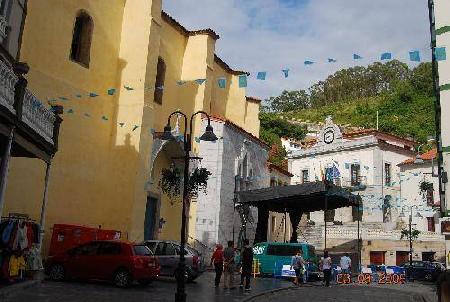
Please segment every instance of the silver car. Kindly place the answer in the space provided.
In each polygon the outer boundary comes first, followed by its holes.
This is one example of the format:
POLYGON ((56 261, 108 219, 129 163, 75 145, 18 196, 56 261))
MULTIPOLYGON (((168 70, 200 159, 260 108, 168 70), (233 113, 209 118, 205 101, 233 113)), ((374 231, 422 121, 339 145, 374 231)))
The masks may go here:
MULTIPOLYGON (((148 240, 143 242, 153 253, 155 257, 157 257, 161 267, 160 276, 174 276, 179 263, 180 247, 180 243, 176 241, 154 240, 148 240)), ((185 277, 188 281, 192 281, 198 277, 203 271, 203 266, 200 253, 188 245, 186 245, 185 250, 186 272, 185 277)))

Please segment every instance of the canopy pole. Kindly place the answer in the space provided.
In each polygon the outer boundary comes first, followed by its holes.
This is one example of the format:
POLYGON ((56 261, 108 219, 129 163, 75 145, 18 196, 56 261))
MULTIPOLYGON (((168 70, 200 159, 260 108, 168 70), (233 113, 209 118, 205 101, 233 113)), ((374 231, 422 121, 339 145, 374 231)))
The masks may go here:
POLYGON ((286 210, 285 208, 284 219, 284 243, 286 243, 286 236, 287 234, 286 235, 287 225, 287 221, 286 219, 287 215, 286 210))
POLYGON ((327 221, 328 203, 328 194, 326 194, 325 197, 325 203, 324 220, 324 250, 326 250, 327 246, 327 221))

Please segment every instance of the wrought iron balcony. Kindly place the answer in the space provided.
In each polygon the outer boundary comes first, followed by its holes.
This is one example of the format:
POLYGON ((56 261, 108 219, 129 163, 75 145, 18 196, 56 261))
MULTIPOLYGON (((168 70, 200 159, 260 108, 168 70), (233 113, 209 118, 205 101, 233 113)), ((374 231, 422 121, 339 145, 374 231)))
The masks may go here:
POLYGON ((366 176, 359 176, 355 178, 342 178, 341 181, 341 186, 347 188, 349 188, 355 190, 362 190, 366 189, 367 185, 368 185, 366 176))
POLYGON ((53 143, 53 134, 54 124, 56 120, 55 114, 50 110, 43 106, 41 102, 32 94, 30 90, 26 89, 25 92, 23 103, 22 121, 32 128, 48 142, 53 143))
POLYGON ((18 77, 14 73, 12 69, 7 66, 4 62, 0 60, 0 105, 1 105, 7 108, 15 115, 14 103, 15 95, 15 86, 18 81, 18 77))

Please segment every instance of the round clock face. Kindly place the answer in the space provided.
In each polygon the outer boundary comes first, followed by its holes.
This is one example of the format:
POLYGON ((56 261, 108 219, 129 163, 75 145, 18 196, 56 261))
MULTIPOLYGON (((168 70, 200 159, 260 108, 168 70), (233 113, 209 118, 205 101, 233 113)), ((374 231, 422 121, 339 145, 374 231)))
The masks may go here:
POLYGON ((333 130, 327 130, 324 132, 324 136, 323 138, 325 143, 327 144, 331 144, 334 140, 334 134, 333 130))

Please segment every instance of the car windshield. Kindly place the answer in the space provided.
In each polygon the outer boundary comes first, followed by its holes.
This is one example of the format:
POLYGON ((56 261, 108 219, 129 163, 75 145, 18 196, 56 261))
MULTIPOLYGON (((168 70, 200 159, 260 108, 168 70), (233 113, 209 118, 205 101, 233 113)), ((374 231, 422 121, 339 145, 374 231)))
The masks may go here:
POLYGON ((148 247, 147 247, 143 245, 135 245, 134 247, 134 251, 135 255, 142 256, 152 256, 153 254, 148 247))

